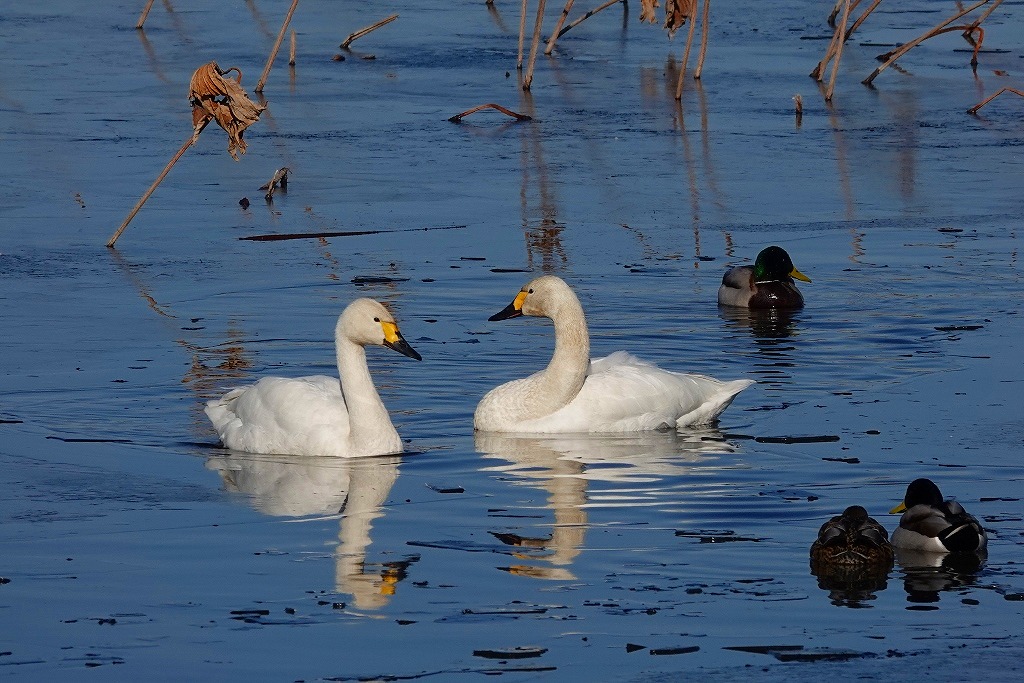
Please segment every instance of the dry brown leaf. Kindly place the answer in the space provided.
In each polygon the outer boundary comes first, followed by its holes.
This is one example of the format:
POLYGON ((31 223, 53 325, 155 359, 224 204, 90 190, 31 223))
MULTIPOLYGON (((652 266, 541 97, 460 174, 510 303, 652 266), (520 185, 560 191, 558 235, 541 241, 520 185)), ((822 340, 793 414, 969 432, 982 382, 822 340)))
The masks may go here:
POLYGON ((641 9, 640 22, 657 23, 656 13, 655 10, 660 6, 658 0, 641 0, 641 9))
POLYGON ((697 0, 666 0, 665 13, 666 17, 665 26, 668 29, 669 37, 672 37, 678 29, 684 25, 687 19, 693 19, 697 11, 697 0))
POLYGON ((228 151, 235 160, 239 160, 238 154, 245 154, 246 144, 242 138, 245 130, 259 119, 266 106, 253 102, 239 84, 243 75, 236 66, 222 71, 216 62, 211 62, 195 70, 190 83, 189 100, 193 108, 194 136, 198 136, 199 132, 211 121, 215 121, 229 136, 228 151), (232 71, 237 71, 237 78, 233 80, 223 76, 232 71))

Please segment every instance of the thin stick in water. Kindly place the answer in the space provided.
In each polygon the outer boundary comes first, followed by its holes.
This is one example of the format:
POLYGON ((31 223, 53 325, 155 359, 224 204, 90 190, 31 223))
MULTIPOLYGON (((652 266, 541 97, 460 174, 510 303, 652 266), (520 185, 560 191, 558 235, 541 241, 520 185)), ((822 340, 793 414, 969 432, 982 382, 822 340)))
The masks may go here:
POLYGON ((606 9, 620 2, 626 3, 626 0, 609 0, 596 8, 587 12, 583 15, 579 17, 556 33, 559 38, 581 22, 606 9))
POLYGON ((296 31, 292 28, 290 35, 289 66, 295 66, 296 62, 296 31))
POLYGON ((197 139, 199 134, 205 127, 206 123, 202 123, 202 127, 197 128, 194 132, 185 142, 175 155, 170 160, 156 179, 141 197, 129 213, 123 222, 106 244, 106 247, 113 248, 116 242, 131 221, 167 175, 171 169, 187 150, 197 139))
POLYGON ((844 3, 840 23, 837 29, 837 41, 835 54, 832 66, 832 70, 825 96, 825 101, 830 102, 833 96, 845 39, 846 32, 849 21, 851 6, 851 0, 845 0, 844 3))
POLYGON ((540 36, 542 26, 546 0, 539 0, 529 59, 527 70, 522 86, 523 90, 530 91, 536 59, 539 46, 540 36))
POLYGON ((494 109, 502 113, 514 118, 518 121, 527 121, 532 120, 531 116, 518 113, 500 105, 493 103, 485 103, 477 106, 448 118, 449 122, 458 123, 465 117, 478 111, 489 108, 494 109))
POLYGON ((528 0, 522 0, 521 5, 521 11, 518 44, 517 71, 521 71, 523 66, 524 54, 524 42, 525 36, 526 18, 528 6, 528 0))
POLYGON ((562 13, 547 43, 544 53, 546 55, 551 55, 555 44, 560 34, 561 29, 565 22, 574 3, 574 0, 567 0, 562 13))
POLYGON ((274 61, 279 50, 285 34, 297 6, 299 0, 292 0, 291 4, 277 36, 274 44, 257 85, 255 86, 254 91, 258 93, 262 93, 274 61))
POLYGON ((148 15, 155 1, 156 0, 148 0, 148 1, 141 13, 139 18, 135 27, 137 30, 141 30, 148 15))
POLYGON ((351 34, 340 44, 340 49, 347 49, 353 41, 369 33, 390 23, 398 18, 399 14, 394 14, 372 25, 351 34))
POLYGON ((967 113, 972 114, 976 114, 979 109, 987 104, 1003 93, 1006 92, 1010 92, 1019 96, 1024 97, 1024 91, 1009 87, 1004 87, 999 90, 978 104, 967 110, 967 113))
POLYGON ((696 68, 694 72, 693 79, 700 79, 706 55, 709 31, 709 22, 710 0, 704 0, 702 16, 701 37, 701 44, 696 68))

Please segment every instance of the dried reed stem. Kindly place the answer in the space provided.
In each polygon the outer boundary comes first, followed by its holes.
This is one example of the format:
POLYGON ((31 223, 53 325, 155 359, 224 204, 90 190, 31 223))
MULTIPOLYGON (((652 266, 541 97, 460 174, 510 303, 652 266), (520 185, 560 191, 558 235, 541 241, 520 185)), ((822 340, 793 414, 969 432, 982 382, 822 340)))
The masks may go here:
POLYGON ((295 66, 296 62, 296 49, 297 45, 296 32, 293 28, 290 34, 289 66, 295 66))
MULTIPOLYGON (((873 0, 871 6, 861 14, 861 15, 853 24, 846 33, 843 40, 849 40, 852 35, 873 11, 877 8, 881 1, 882 0, 873 0)), ((851 11, 859 4, 859 0, 851 6, 851 11)))
POLYGON ((843 49, 846 41, 845 37, 850 15, 851 5, 851 0, 844 0, 844 5, 842 13, 842 17, 836 31, 838 37, 834 59, 832 66, 832 70, 825 96, 825 101, 830 102, 833 96, 843 49))
POLYGON ((559 36, 562 28, 574 3, 574 0, 567 0, 562 13, 547 43, 544 53, 546 55, 550 55, 559 36))
POLYGON ((1000 95, 1005 92, 1010 92, 1019 96, 1024 97, 1024 91, 1018 90, 1014 88, 1004 87, 999 90, 978 104, 967 110, 967 113, 972 114, 976 114, 979 109, 987 104, 1000 95))
POLYGON ((557 32, 557 36, 560 37, 583 21, 619 2, 625 3, 627 0, 609 0, 596 8, 587 12, 557 32))
POLYGON ((522 0, 521 7, 520 25, 518 44, 517 70, 521 71, 523 66, 524 52, 524 42, 525 36, 526 18, 528 6, 528 0, 522 0))
POLYGON ((797 127, 801 127, 803 112, 802 96, 799 94, 797 94, 792 98, 795 104, 795 122, 797 127))
POLYGON ((207 121, 197 128, 167 164, 156 179, 136 203, 123 222, 106 244, 108 248, 113 248, 116 242, 132 220, 167 175, 171 169, 187 150, 193 145, 208 122, 207 121))
POLYGON ((526 75, 522 85, 523 90, 530 90, 538 50, 546 0, 539 0, 536 19, 534 29, 526 75))
POLYGON ((980 0, 966 9, 958 12, 948 19, 942 22, 929 31, 915 39, 905 44, 887 55, 885 62, 873 71, 862 83, 869 86, 875 78, 884 70, 911 49, 927 39, 942 32, 943 29, 953 22, 980 7, 991 1, 989 0, 980 0))
POLYGON ((156 0, 148 0, 148 1, 141 13, 136 25, 135 28, 139 30, 143 29, 144 23, 155 1, 156 0))
POLYGON ((287 192, 288 178, 290 171, 289 167, 282 167, 276 171, 269 182, 259 187, 260 190, 266 190, 265 199, 268 203, 272 202, 274 193, 279 186, 283 192, 287 192))
POLYGON ((277 36, 260 78, 254 89, 255 92, 262 93, 274 61, 282 43, 285 33, 297 6, 299 0, 292 0, 291 4, 277 36))
POLYGON ((465 117, 471 114, 484 109, 494 109, 502 113, 514 118, 518 121, 527 121, 532 120, 531 116, 518 113, 500 105, 493 103, 485 103, 477 106, 448 118, 449 122, 459 123, 465 117))
POLYGON ((701 37, 701 45, 697 63, 693 78, 700 79, 704 62, 706 55, 709 31, 709 22, 710 0, 704 0, 702 16, 701 37))
POLYGON ((675 94, 675 99, 680 100, 682 96, 684 80, 685 79, 689 56, 696 25, 695 16, 688 17, 690 23, 688 31, 686 44, 678 76, 675 94))
POLYGON ((363 36, 396 20, 399 16, 398 14, 394 14, 372 25, 351 34, 340 44, 340 49, 347 49, 353 41, 363 36))

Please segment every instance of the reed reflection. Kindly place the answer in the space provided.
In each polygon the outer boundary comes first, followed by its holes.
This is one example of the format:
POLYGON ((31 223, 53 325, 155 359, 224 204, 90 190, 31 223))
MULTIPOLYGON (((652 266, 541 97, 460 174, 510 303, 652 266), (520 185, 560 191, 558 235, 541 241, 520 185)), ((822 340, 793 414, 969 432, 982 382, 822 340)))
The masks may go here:
POLYGON ((544 273, 555 273, 564 268, 568 260, 560 238, 565 225, 558 221, 558 202, 544 157, 541 141, 542 132, 537 121, 532 97, 529 92, 521 90, 520 112, 535 119, 522 126, 520 161, 521 170, 520 205, 527 255, 527 263, 530 270, 538 269, 544 273), (536 206, 531 206, 531 201, 536 202, 536 206))
POLYGON ((710 462, 712 454, 732 452, 732 447, 717 430, 701 430, 682 433, 650 433, 607 436, 574 435, 530 436, 476 432, 475 449, 485 457, 506 462, 486 467, 485 471, 518 477, 517 483, 539 487, 548 492, 547 505, 554 517, 548 535, 523 535, 512 530, 491 531, 492 535, 505 544, 522 548, 515 556, 525 561, 503 569, 515 574, 550 580, 570 580, 576 578, 569 568, 583 550, 589 524, 587 510, 595 506, 626 507, 650 503, 665 493, 660 487, 666 478, 692 475, 697 464, 710 462), (616 489, 611 495, 595 495, 590 491, 593 482, 606 482, 616 489))
POLYGON ((208 458, 206 468, 219 472, 226 490, 245 494, 250 504, 261 513, 276 517, 299 517, 339 515, 338 545, 335 550, 335 590, 351 596, 355 607, 368 610, 379 609, 387 605, 414 558, 382 563, 368 563, 367 558, 372 542, 371 533, 374 521, 383 515, 383 506, 398 476, 400 456, 386 456, 363 458, 324 458, 304 456, 271 456, 233 452, 208 458))

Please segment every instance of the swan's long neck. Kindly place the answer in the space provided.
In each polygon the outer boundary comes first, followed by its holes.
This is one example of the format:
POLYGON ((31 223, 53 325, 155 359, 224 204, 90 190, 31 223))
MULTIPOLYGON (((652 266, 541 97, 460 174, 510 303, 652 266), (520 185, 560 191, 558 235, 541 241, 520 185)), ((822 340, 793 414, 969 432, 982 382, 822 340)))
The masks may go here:
POLYGON ((546 369, 537 377, 538 383, 534 390, 537 398, 547 409, 539 414, 547 414, 563 407, 575 398, 582 388, 589 369, 589 336, 585 316, 577 299, 573 296, 571 300, 564 301, 552 318, 555 330, 555 348, 553 356, 546 369))
POLYGON ((400 451, 400 440, 391 422, 389 414, 376 389, 368 368, 364 348, 343 336, 336 339, 338 369, 341 381, 341 390, 348 410, 350 431, 349 436, 351 448, 356 452, 386 453, 400 451), (381 451, 381 443, 389 447, 381 451))

